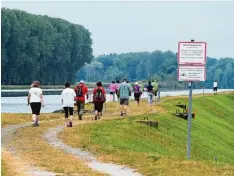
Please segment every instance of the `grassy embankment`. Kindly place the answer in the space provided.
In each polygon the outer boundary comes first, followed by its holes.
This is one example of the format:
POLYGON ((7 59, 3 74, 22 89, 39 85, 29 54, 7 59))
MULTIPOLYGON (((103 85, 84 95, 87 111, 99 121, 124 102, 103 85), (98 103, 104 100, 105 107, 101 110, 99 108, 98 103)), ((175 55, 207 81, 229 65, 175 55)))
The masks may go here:
MULTIPOLYGON (((215 96, 210 95, 204 98, 196 96, 193 100, 193 107, 196 108, 196 118, 192 120, 192 136, 191 161, 186 161, 187 121, 172 115, 178 107, 173 106, 180 101, 183 102, 187 101, 187 97, 183 98, 178 98, 168 99, 160 105, 161 109, 156 115, 152 109, 152 114, 148 114, 149 119, 159 121, 159 128, 155 129, 143 124, 137 124, 134 120, 143 119, 146 115, 134 116, 119 120, 100 121, 94 124, 80 125, 72 129, 67 129, 59 135, 62 140, 73 147, 78 147, 92 152, 102 161, 119 163, 125 165, 135 168, 140 172, 146 175, 226 175, 234 175, 234 94, 225 94, 215 96)), ((146 105, 139 107, 137 111, 146 112, 146 105)), ((131 106, 132 110, 137 108, 131 106)))
MULTIPOLYGON (((146 175, 221 175, 224 173, 231 176, 234 172, 234 156, 232 147, 234 146, 233 127, 233 108, 230 107, 234 104, 233 95, 228 95, 208 96, 204 98, 194 98, 194 105, 197 109, 197 118, 193 120, 192 137, 192 163, 185 160, 186 151, 187 121, 170 115, 178 108, 172 106, 179 101, 184 101, 188 98, 165 98, 163 102, 159 105, 150 107, 144 104, 140 107, 136 106, 131 103, 129 115, 134 116, 121 120, 104 120, 107 119, 118 118, 119 113, 116 109, 116 103, 108 103, 106 111, 107 114, 102 117, 102 121, 95 122, 88 125, 80 125, 74 128, 67 129, 59 135, 64 141, 70 145, 83 148, 92 152, 101 160, 109 162, 114 162, 130 166, 137 169, 140 172, 146 175), (159 129, 153 129, 143 124, 134 123, 136 119, 141 119, 146 116, 159 122, 159 129), (217 162, 214 162, 214 157, 217 157, 217 162)), ((41 137, 44 132, 51 128, 64 123, 63 114, 42 114, 40 119, 45 120, 61 118, 63 120, 41 124, 40 128, 27 127, 17 131, 14 135, 13 146, 20 151, 23 160, 29 163, 33 163, 40 167, 53 172, 70 174, 75 173, 79 173, 83 175, 103 175, 89 169, 83 162, 48 145, 41 137)), ((2 114, 2 126, 27 122, 31 120, 31 115, 27 114, 2 114)), ((5 172, 12 170, 16 166, 3 157, 5 166, 12 169, 5 169, 5 172)), ((85 117, 85 120, 91 120, 91 115, 85 117)), ((92 108, 92 105, 88 105, 87 109, 92 108)))

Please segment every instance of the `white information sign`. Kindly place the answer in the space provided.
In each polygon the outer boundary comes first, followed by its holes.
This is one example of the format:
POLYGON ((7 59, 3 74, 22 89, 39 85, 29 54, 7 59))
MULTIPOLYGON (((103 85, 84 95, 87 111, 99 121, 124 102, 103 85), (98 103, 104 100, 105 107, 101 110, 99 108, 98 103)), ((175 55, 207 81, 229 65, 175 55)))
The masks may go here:
POLYGON ((206 63, 206 43, 204 42, 179 42, 178 47, 178 64, 182 65, 183 64, 188 64, 201 65, 205 65, 206 63))
POLYGON ((178 80, 181 81, 205 81, 206 79, 206 70, 205 66, 193 66, 179 65, 178 68, 178 80))

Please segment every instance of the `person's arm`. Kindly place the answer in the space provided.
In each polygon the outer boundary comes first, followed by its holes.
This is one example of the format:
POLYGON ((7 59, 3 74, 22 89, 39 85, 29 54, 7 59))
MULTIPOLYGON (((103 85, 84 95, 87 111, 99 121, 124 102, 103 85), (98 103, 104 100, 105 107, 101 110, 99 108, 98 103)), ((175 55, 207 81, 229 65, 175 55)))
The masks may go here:
POLYGON ((74 102, 76 99, 76 94, 74 90, 73 90, 74 102))
POLYGON ((42 90, 40 90, 40 99, 42 106, 43 108, 44 106, 44 102, 42 90))
POLYGON ((28 95, 27 102, 28 100, 28 106, 30 104, 30 100, 31 94, 30 92, 28 95))
POLYGON ((42 105, 42 107, 44 107, 44 103, 43 94, 41 92, 40 96, 40 100, 42 105))
POLYGON ((63 99, 64 91, 62 91, 61 96, 61 102, 63 106, 63 99))
POLYGON ((88 89, 86 86, 85 89, 87 100, 89 97, 89 95, 88 92, 89 94, 88 89))

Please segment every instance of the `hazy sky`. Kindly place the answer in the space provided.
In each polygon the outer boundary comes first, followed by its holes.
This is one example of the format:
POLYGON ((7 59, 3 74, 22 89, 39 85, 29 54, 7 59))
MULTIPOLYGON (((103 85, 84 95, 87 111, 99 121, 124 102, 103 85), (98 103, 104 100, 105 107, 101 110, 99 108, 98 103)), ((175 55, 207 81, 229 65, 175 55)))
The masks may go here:
POLYGON ((5 7, 24 10, 31 13, 48 15, 52 17, 59 17, 74 23, 80 24, 89 29, 92 34, 94 55, 105 54, 113 52, 117 53, 135 51, 171 50, 177 52, 177 45, 179 41, 188 41, 192 38, 196 41, 203 41, 207 42, 207 55, 211 57, 234 57, 234 2, 158 2, 107 2, 103 1, 97 2, 71 2, 58 2, 53 1, 47 2, 43 1, 25 2, 18 1, 14 2, 4 1, 1 7, 5 7))

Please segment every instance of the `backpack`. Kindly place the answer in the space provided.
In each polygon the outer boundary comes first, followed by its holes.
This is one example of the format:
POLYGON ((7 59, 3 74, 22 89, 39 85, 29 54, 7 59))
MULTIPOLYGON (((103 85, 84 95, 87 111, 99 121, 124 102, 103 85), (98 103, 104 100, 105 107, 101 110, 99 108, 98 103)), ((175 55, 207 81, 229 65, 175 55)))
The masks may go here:
POLYGON ((134 93, 140 93, 140 87, 137 85, 135 85, 134 88, 134 93))
POLYGON ((82 87, 80 86, 78 86, 76 93, 77 98, 78 97, 82 97, 83 96, 82 87))
POLYGON ((98 88, 96 91, 96 92, 94 96, 94 100, 103 101, 105 101, 105 97, 103 93, 101 88, 98 88))

